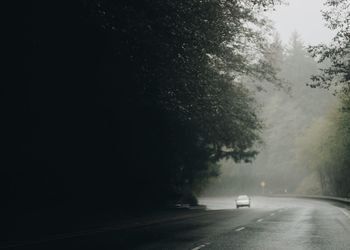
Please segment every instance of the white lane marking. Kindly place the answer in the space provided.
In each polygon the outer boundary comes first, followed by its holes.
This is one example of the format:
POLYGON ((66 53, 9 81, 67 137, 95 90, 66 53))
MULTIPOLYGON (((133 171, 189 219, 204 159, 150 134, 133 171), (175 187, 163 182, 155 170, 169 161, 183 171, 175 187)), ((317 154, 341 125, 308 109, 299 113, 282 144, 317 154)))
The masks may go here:
POLYGON ((207 245, 201 245, 199 246, 198 246, 192 249, 193 250, 198 250, 205 247, 207 245))
POLYGON ((257 222, 262 222, 264 220, 262 219, 258 219, 257 222))
POLYGON ((338 208, 344 215, 350 219, 350 214, 345 211, 344 209, 338 208))
POLYGON ((198 246, 190 250, 198 250, 203 248, 210 244, 211 243, 205 243, 205 244, 198 246))
POLYGON ((276 213, 271 213, 270 216, 274 216, 275 214, 276 213))
POLYGON ((241 231, 245 229, 245 227, 241 227, 235 230, 237 232, 241 231))

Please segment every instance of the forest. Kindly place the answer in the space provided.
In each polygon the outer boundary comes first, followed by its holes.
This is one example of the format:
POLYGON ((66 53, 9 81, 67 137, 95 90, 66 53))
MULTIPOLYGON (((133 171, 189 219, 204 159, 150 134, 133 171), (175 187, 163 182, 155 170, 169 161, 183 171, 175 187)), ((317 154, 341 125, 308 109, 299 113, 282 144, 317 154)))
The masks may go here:
POLYGON ((246 190, 254 194, 277 194, 322 195, 342 197, 350 197, 349 180, 349 100, 349 22, 349 8, 346 1, 328 1, 323 16, 329 29, 333 30, 335 35, 330 45, 322 44, 315 46, 306 46, 297 32, 291 34, 288 44, 283 44, 277 33, 271 45, 271 53, 275 66, 278 70, 277 76, 285 82, 285 88, 289 91, 282 91, 269 88, 255 94, 255 98, 262 106, 259 118, 263 119, 264 127, 262 135, 264 144, 256 158, 252 164, 237 164, 231 161, 221 161, 222 173, 219 178, 211 180, 211 184, 205 192, 206 195, 231 195, 246 190), (262 189, 260 185, 263 180, 266 184, 266 188, 262 189))
MULTIPOLYGON (((81 0, 68 3, 64 2, 34 1, 26 13, 24 25, 24 39, 23 80, 6 88, 2 99, 5 130, 2 146, 3 159, 0 178, 2 196, 9 210, 23 211, 54 208, 65 206, 124 210, 164 206, 181 202, 196 204, 196 197, 210 180, 220 175, 222 160, 232 160, 235 164, 252 162, 259 157, 259 151, 270 142, 276 131, 297 136, 295 152, 269 156, 268 162, 283 162, 292 166, 290 176, 302 182, 301 176, 317 173, 323 194, 348 197, 350 193, 350 78, 349 61, 350 57, 349 8, 345 0, 328 1, 329 9, 323 15, 330 28, 337 32, 332 44, 304 48, 295 35, 290 51, 285 53, 265 13, 281 2, 276 0, 118 0, 81 0), (298 112, 298 108, 288 96, 301 96, 310 108, 301 122, 310 126, 297 131, 286 130, 281 126, 270 132, 270 136, 264 139, 261 132, 268 128, 261 116, 259 105, 268 91, 274 91, 276 102, 298 112), (316 111, 331 105, 319 94, 319 103, 311 103, 304 93, 305 88, 317 91, 322 87, 341 101, 330 108, 328 117, 319 117, 316 111)), ((280 113, 273 119, 294 119, 280 113)), ((290 146, 281 142, 276 147, 290 146)))

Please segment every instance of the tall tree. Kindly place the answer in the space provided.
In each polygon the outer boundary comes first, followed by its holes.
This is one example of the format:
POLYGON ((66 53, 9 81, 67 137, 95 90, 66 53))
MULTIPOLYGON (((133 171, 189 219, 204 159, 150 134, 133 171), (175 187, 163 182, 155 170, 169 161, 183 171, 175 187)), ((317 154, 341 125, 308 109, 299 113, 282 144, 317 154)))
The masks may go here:
POLYGON ((350 92, 350 17, 350 6, 347 0, 343 0, 335 1, 329 0, 325 3, 328 9, 323 12, 323 16, 327 24, 328 28, 337 32, 330 45, 322 44, 308 48, 313 55, 320 63, 325 61, 330 65, 327 67, 323 67, 321 74, 317 74, 312 77, 313 83, 309 86, 314 87, 320 87, 328 89, 331 89, 336 92, 345 92, 348 96, 350 92))
POLYGON ((303 131, 312 126, 314 121, 323 115, 333 101, 333 96, 322 90, 315 91, 306 86, 312 74, 317 72, 317 64, 308 54, 299 35, 295 33, 291 35, 290 42, 285 46, 283 46, 277 36, 265 52, 266 57, 276 69, 280 69, 277 76, 285 82, 284 86, 290 87, 288 92, 270 87, 256 93, 257 100, 262 105, 260 117, 264 120, 264 127, 262 135, 264 143, 259 154, 254 162, 249 166, 242 164, 225 163, 235 167, 233 171, 224 168, 226 175, 220 178, 213 187, 219 189, 224 186, 229 190, 249 188, 246 192, 261 192, 260 182, 264 180, 267 184, 266 191, 280 193, 287 189, 288 192, 301 191, 305 188, 299 188, 304 181, 305 176, 309 177, 309 173, 306 167, 307 163, 298 159, 298 139, 303 136, 303 131), (254 184, 249 187, 245 187, 238 179, 248 180, 254 184))
POLYGON ((320 137, 319 146, 314 149, 318 155, 322 155, 321 160, 315 159, 310 160, 319 172, 322 183, 323 191, 328 194, 342 196, 350 196, 350 191, 348 186, 349 178, 349 151, 350 147, 349 142, 349 115, 350 107, 349 103, 350 89, 350 3, 344 0, 334 1, 329 0, 325 3, 328 8, 323 13, 324 19, 326 20, 328 27, 336 32, 335 36, 330 44, 321 44, 317 46, 310 47, 309 50, 316 59, 320 62, 327 62, 321 69, 321 73, 315 74, 312 78, 313 82, 309 85, 314 88, 319 87, 331 90, 338 95, 341 104, 341 108, 335 108, 327 118, 325 131, 317 135, 320 137))
POLYGON ((159 0, 125 1, 97 0, 89 1, 81 0, 67 7, 63 2, 55 4, 44 1, 35 1, 28 17, 29 22, 26 41, 31 50, 26 55, 25 71, 30 77, 29 84, 24 83, 7 98, 14 103, 15 116, 13 130, 18 130, 15 140, 7 139, 16 146, 15 161, 10 160, 5 172, 12 177, 14 197, 25 205, 29 199, 40 206, 44 197, 50 197, 53 203, 62 200, 76 202, 81 200, 102 206, 109 203, 116 205, 122 203, 130 207, 132 203, 151 204, 161 203, 175 199, 198 179, 212 172, 210 168, 219 158, 230 157, 236 160, 250 160, 256 153, 254 146, 259 139, 260 122, 257 118, 254 101, 241 81, 247 75, 258 78, 273 77, 274 71, 264 72, 269 66, 261 54, 267 41, 264 37, 265 20, 259 14, 274 4, 273 0, 182 1, 159 0))

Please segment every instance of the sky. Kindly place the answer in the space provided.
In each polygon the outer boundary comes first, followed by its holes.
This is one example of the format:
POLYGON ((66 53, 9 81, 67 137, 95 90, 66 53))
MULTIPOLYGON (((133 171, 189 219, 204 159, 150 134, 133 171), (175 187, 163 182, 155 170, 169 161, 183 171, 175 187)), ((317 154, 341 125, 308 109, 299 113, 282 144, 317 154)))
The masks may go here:
POLYGON ((277 6, 275 11, 267 15, 275 22, 275 27, 280 34, 283 42, 288 43, 290 35, 293 31, 297 31, 301 36, 302 40, 308 45, 315 45, 324 42, 326 43, 330 41, 332 37, 332 33, 329 29, 325 27, 325 22, 320 11, 324 8, 323 4, 326 0, 289 0, 287 5, 277 6))

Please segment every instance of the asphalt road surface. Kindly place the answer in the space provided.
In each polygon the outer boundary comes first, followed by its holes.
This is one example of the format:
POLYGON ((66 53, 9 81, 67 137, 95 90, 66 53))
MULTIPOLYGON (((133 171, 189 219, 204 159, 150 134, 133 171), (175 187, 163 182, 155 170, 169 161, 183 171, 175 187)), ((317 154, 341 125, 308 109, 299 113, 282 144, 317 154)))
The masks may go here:
POLYGON ((165 249, 205 250, 246 249, 270 249, 303 249, 307 250, 316 249, 334 250, 339 249, 350 249, 350 213, 347 207, 339 203, 311 199, 252 197, 252 208, 234 209, 234 198, 203 198, 199 201, 208 207, 209 211, 199 212, 187 217, 183 217, 164 222, 147 225, 140 225, 139 227, 107 229, 55 238, 50 240, 9 247, 6 249, 112 249, 116 250, 123 249, 165 249))

